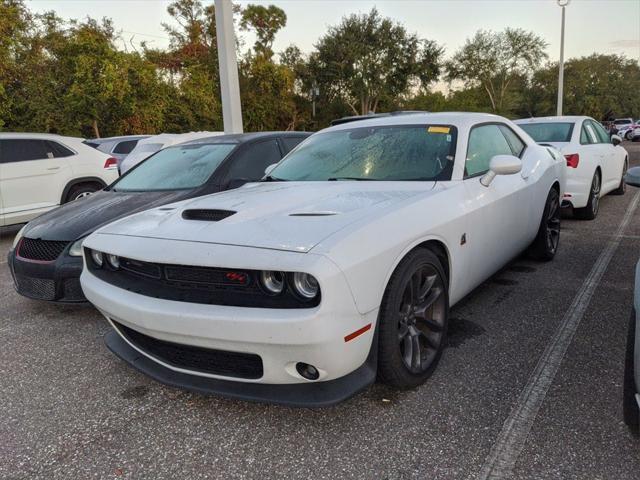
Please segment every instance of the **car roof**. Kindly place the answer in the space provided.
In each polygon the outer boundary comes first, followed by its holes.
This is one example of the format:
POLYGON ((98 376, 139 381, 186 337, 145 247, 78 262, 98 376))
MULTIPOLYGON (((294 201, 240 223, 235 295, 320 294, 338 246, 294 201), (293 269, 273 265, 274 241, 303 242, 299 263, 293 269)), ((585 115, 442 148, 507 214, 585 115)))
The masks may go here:
POLYGON ((537 123, 559 123, 574 122, 581 121, 587 119, 591 119, 591 117, 585 116, 548 116, 546 117, 533 117, 514 120, 514 123, 518 124, 537 123))
POLYGON ((216 135, 218 136, 206 137, 197 139, 186 142, 183 144, 194 144, 217 143, 230 143, 239 144, 263 138, 278 137, 305 137, 310 136, 313 132, 293 131, 270 131, 268 132, 255 132, 236 134, 216 135))
POLYGON ((114 141, 130 140, 147 138, 152 135, 144 135, 128 135, 108 137, 94 138, 89 138, 84 141, 99 144, 114 141))
POLYGON ((60 140, 64 139, 78 141, 82 141, 85 140, 81 137, 64 136, 56 134, 44 133, 15 132, 0 132, 0 139, 39 139, 60 140))
POLYGON ((453 125, 460 128, 470 127, 478 123, 491 122, 509 122, 506 118, 493 114, 473 112, 449 112, 427 113, 422 112, 408 113, 409 112, 399 115, 379 116, 368 119, 364 119, 353 122, 343 123, 327 128, 322 132, 331 131, 345 130, 370 126, 406 125, 423 124, 434 124, 453 125))

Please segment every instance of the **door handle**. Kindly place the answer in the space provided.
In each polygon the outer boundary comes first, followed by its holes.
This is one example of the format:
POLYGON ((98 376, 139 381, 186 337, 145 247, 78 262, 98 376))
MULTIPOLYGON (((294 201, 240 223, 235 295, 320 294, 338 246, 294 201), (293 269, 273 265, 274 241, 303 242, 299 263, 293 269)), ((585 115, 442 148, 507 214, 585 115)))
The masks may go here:
POLYGON ((51 167, 47 168, 47 170, 52 171, 58 170, 61 168, 58 166, 54 167, 51 167))

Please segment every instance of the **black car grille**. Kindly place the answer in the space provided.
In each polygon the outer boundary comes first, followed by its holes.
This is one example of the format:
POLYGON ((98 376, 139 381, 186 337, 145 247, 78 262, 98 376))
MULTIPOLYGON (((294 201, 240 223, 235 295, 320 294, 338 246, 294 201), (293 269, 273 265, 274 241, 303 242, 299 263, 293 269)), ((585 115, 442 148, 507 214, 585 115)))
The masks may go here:
POLYGON ((213 221, 219 221, 232 215, 236 213, 235 211, 212 209, 189 209, 182 212, 182 218, 188 220, 213 221))
POLYGON ((15 275, 17 289, 19 293, 30 298, 41 300, 55 300, 55 283, 53 280, 30 277, 25 276, 15 275))
POLYGON ((40 261, 55 261, 64 250, 70 242, 62 241, 52 241, 24 238, 23 238, 20 243, 18 253, 19 256, 25 259, 40 261))
POLYGON ((161 361, 175 367, 197 372, 237 378, 252 379, 260 379, 263 375, 263 364, 260 356, 255 354, 225 351, 179 344, 156 339, 139 332, 116 322, 112 323, 125 338, 142 350, 161 361))
POLYGON ((181 265, 152 263, 120 257, 120 269, 115 270, 106 265, 102 269, 96 266, 88 252, 85 256, 88 269, 97 277, 106 282, 133 293, 160 299, 201 304, 235 306, 254 308, 275 308, 286 309, 315 307, 320 303, 321 295, 309 301, 300 298, 293 293, 290 287, 286 287, 284 293, 277 295, 269 295, 263 291, 258 280, 260 272, 255 270, 241 270, 212 267, 202 267, 181 265))

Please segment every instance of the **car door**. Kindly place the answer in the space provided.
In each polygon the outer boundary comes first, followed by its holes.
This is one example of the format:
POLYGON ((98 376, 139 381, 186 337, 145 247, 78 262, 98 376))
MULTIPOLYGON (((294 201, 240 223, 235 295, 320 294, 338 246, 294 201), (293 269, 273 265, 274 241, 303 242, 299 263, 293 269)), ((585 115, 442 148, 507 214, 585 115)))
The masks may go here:
POLYGON ((28 220, 38 214, 58 205, 61 201, 60 194, 71 172, 70 166, 66 158, 71 151, 56 142, 41 139, 10 138, 0 140, 0 161, 2 165, 2 175, 0 182, 6 224, 17 223, 28 220))
POLYGON ((276 138, 258 141, 248 143, 239 148, 237 153, 232 157, 223 181, 223 188, 235 188, 247 182, 257 181, 263 177, 266 167, 272 164, 279 162, 282 157, 282 153, 276 138))
POLYGON ((473 276, 476 285, 487 278, 525 248, 532 239, 532 229, 537 230, 537 225, 532 225, 532 195, 526 166, 533 160, 524 157, 533 153, 526 150, 526 144, 505 124, 492 123, 474 126, 470 131, 466 156, 464 184, 468 217, 468 229, 465 240, 470 251, 469 274, 473 276), (487 187, 481 184, 480 179, 489 169, 490 160, 496 155, 516 155, 523 159, 523 170, 520 174, 496 176, 492 183, 487 187), (508 140, 505 131, 513 139, 508 140))
POLYGON ((603 174, 603 186, 602 191, 605 193, 618 187, 619 186, 624 162, 624 155, 620 148, 612 144, 610 137, 604 129, 597 121, 589 121, 598 137, 601 159, 601 167, 603 174))

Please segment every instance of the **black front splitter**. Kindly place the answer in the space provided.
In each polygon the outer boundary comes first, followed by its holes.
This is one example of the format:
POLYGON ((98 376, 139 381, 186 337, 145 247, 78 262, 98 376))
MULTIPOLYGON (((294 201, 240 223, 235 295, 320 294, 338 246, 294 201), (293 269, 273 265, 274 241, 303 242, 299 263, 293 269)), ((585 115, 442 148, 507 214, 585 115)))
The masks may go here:
POLYGON ((266 384, 221 380, 178 372, 168 368, 152 360, 129 345, 116 331, 112 330, 105 336, 105 343, 112 352, 130 365, 146 375, 164 384, 202 394, 213 394, 236 399, 298 407, 316 408, 332 406, 349 398, 374 383, 376 376, 375 348, 363 365, 346 376, 334 380, 312 383, 286 384, 266 384))

